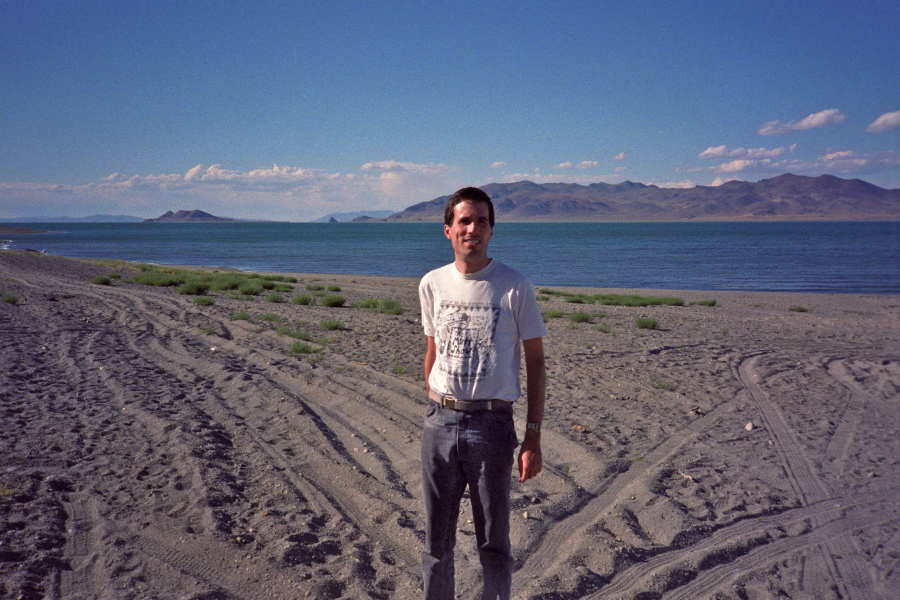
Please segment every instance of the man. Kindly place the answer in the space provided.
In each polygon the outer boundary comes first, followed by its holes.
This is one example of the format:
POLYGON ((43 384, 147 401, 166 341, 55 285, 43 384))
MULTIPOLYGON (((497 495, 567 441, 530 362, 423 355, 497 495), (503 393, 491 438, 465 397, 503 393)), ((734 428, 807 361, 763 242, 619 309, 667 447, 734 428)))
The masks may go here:
POLYGON ((491 199, 480 188, 461 188, 446 204, 444 232, 454 249, 455 262, 424 275, 419 287, 423 325, 427 343, 424 368, 429 401, 423 430, 422 451, 423 490, 426 513, 426 546, 423 556, 425 600, 450 600, 454 598, 454 547, 460 504, 465 488, 469 487, 478 550, 484 574, 483 599, 510 599, 513 562, 509 538, 511 476, 515 449, 518 443, 513 421, 513 405, 520 397, 519 373, 522 350, 525 356, 527 384, 527 425, 518 458, 520 483, 540 473, 541 467, 540 427, 545 397, 545 374, 542 338, 547 332, 537 305, 534 288, 524 275, 488 257, 488 246, 493 233, 494 213, 491 199))

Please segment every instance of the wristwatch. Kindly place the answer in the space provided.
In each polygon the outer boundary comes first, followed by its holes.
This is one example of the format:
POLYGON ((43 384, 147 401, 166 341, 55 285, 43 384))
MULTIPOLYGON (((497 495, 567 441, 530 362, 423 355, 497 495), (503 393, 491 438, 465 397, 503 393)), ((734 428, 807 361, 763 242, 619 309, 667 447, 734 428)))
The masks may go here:
POLYGON ((541 423, 539 422, 529 422, 525 425, 527 430, 531 430, 536 432, 540 432, 541 430, 541 423))

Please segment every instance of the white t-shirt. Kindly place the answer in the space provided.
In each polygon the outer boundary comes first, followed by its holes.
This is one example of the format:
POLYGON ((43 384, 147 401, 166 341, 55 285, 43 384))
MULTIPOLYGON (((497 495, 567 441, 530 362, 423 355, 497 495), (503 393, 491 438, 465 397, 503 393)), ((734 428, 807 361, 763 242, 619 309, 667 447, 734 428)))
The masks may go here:
POLYGON ((493 259, 487 267, 473 274, 461 274, 453 263, 431 271, 422 278, 419 287, 424 335, 435 338, 436 360, 429 377, 429 387, 432 391, 464 400, 501 399, 517 401, 521 394, 519 379, 521 352, 521 341, 545 336, 547 332, 538 307, 534 287, 525 275, 493 259))

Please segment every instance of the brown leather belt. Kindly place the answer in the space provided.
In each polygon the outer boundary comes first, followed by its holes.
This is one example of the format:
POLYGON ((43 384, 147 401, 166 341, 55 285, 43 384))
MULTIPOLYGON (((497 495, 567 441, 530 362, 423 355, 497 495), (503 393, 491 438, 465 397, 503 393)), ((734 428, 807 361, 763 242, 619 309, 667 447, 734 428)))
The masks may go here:
POLYGON ((461 411, 490 410, 501 407, 512 405, 511 401, 500 399, 476 400, 459 400, 451 396, 441 395, 433 391, 429 391, 429 398, 434 401, 450 409, 461 411))

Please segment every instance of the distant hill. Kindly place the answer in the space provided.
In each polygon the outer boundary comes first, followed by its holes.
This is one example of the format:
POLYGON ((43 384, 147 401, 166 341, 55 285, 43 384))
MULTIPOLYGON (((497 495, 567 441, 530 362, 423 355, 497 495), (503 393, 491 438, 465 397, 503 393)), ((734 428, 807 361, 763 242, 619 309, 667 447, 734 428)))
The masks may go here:
POLYGON ((192 223, 205 222, 233 222, 238 221, 235 219, 220 217, 198 210, 180 210, 176 212, 169 211, 157 218, 144 220, 144 222, 188 222, 192 223))
POLYGON ((380 219, 395 214, 395 211, 385 210, 373 210, 369 211, 343 212, 329 214, 318 219, 312 222, 320 223, 361 221, 375 219, 380 219))
MULTIPOLYGON (((505 184, 493 183, 481 187, 492 199, 498 221, 606 221, 771 220, 827 220, 900 219, 900 189, 887 190, 857 179, 847 180, 828 175, 813 177, 785 174, 755 183, 734 181, 716 187, 702 186, 686 189, 666 188, 630 182, 615 185, 600 183, 586 185, 560 183, 538 184, 526 181, 505 184)), ((417 204, 382 220, 393 222, 439 222, 443 220, 443 207, 450 196, 443 196, 433 200, 417 204)))
POLYGON ((82 217, 59 216, 51 217, 23 217, 3 219, 3 222, 10 223, 117 223, 140 222, 144 220, 140 217, 121 215, 93 215, 82 217))

